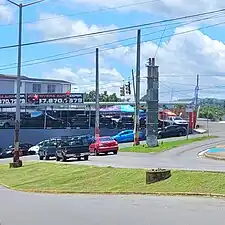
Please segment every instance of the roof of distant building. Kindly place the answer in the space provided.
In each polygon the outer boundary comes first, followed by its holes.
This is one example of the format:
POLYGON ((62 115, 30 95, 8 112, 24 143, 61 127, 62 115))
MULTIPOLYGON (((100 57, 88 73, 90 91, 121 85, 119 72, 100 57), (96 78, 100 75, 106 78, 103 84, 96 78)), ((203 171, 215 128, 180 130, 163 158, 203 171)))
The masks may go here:
MULTIPOLYGON (((64 80, 52 79, 33 78, 32 78, 25 76, 21 76, 21 80, 33 81, 37 81, 44 82, 44 81, 51 82, 63 83, 67 84, 71 84, 72 83, 64 80)), ((8 75, 0 74, 0 79, 7 79, 16 80, 17 78, 17 76, 15 75, 8 75)))

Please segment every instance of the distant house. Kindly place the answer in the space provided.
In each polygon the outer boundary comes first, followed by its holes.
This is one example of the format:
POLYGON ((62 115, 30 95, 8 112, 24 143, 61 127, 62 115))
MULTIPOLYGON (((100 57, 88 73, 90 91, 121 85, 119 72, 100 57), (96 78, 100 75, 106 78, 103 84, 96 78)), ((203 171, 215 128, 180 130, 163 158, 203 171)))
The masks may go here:
MULTIPOLYGON (((71 91, 71 83, 63 80, 46 79, 32 78, 24 76, 21 76, 21 81, 20 86, 21 90, 21 94, 32 93, 66 93, 67 91, 71 91)), ((16 83, 17 77, 18 76, 12 75, 8 75, 0 74, 0 94, 12 94, 16 93, 17 81, 16 83)))

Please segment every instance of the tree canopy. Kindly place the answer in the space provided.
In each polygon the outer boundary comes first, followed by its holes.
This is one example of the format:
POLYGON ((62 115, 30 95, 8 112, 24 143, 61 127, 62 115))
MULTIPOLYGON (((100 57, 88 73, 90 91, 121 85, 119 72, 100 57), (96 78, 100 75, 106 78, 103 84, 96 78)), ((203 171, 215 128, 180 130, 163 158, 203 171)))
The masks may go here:
MULTIPOLYGON (((121 101, 121 99, 117 97, 116 93, 111 94, 111 95, 106 92, 108 91, 104 91, 104 92, 100 94, 99 98, 100 102, 117 102, 121 101)), ((93 89, 93 91, 88 92, 90 93, 85 93, 84 97, 84 101, 87 102, 95 102, 96 98, 96 93, 93 89)))

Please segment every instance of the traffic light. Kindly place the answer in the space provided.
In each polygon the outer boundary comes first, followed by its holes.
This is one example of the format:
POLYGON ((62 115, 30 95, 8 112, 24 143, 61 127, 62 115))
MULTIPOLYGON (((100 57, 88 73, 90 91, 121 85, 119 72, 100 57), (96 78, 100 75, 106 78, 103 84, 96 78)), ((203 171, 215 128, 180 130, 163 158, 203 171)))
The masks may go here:
POLYGON ((124 85, 120 87, 120 96, 125 96, 125 91, 124 88, 125 90, 124 85))
POLYGON ((131 94, 131 83, 129 81, 128 84, 126 86, 126 94, 129 95, 131 94))
POLYGON ((69 103, 70 103, 70 92, 68 92, 70 91, 66 92, 66 102, 69 103))

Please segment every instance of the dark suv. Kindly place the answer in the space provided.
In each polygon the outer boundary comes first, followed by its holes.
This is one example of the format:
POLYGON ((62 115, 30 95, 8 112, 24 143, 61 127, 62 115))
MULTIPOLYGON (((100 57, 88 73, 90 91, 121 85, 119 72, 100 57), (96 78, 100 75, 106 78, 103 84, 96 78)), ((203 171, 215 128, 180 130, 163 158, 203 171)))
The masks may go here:
POLYGON ((39 159, 41 160, 46 159, 44 160, 48 160, 52 157, 55 157, 56 156, 56 152, 57 148, 61 141, 61 139, 51 139, 49 140, 43 141, 39 147, 38 156, 39 154, 39 159))

